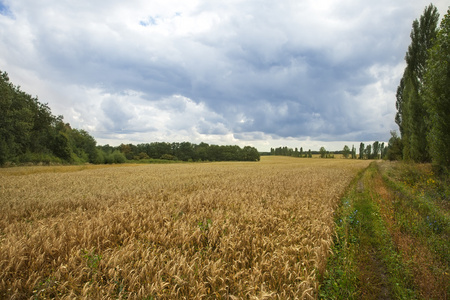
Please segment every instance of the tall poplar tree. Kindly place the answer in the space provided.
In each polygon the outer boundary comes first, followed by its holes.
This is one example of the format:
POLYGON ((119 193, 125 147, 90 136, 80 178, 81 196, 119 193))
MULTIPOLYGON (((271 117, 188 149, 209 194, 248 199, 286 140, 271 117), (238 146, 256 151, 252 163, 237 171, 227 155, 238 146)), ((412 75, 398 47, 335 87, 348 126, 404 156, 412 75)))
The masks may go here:
POLYGON ((427 62, 427 71, 425 75, 423 96, 428 113, 428 124, 430 129, 427 136, 429 145, 429 149, 433 164, 443 170, 450 171, 450 8, 441 22, 440 28, 434 45, 429 52, 429 58, 427 62))
POLYGON ((364 157, 364 143, 361 142, 360 144, 359 151, 359 159, 363 159, 364 157))
POLYGON ((427 112, 421 92, 423 89, 423 83, 428 55, 428 51, 432 46, 433 41, 436 37, 439 14, 436 7, 431 4, 425 8, 423 15, 418 19, 413 22, 411 34, 411 43, 406 54, 405 58, 407 65, 397 91, 397 100, 396 104, 397 110, 396 121, 399 127, 403 143, 403 157, 408 160, 410 159, 419 162, 424 162, 429 160, 427 141, 427 126, 426 122, 427 116, 427 112))

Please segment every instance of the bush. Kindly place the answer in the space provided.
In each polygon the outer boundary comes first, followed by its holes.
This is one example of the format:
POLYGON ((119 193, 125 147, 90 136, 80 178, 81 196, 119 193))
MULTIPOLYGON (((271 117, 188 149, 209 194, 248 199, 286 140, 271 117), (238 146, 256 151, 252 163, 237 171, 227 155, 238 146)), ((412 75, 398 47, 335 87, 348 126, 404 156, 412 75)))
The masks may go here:
POLYGON ((104 164, 105 162, 105 154, 102 150, 98 149, 96 149, 96 153, 95 157, 92 162, 94 164, 104 164))
POLYGON ((170 154, 166 154, 162 155, 160 159, 167 160, 177 160, 177 157, 174 156, 170 154))
POLYGON ((18 159, 19 163, 30 163, 37 164, 41 163, 49 165, 50 164, 62 164, 64 161, 57 157, 53 155, 44 153, 35 153, 27 152, 24 154, 19 156, 18 159))
POLYGON ((124 163, 126 162, 126 158, 124 154, 117 150, 112 153, 113 161, 113 163, 124 163))

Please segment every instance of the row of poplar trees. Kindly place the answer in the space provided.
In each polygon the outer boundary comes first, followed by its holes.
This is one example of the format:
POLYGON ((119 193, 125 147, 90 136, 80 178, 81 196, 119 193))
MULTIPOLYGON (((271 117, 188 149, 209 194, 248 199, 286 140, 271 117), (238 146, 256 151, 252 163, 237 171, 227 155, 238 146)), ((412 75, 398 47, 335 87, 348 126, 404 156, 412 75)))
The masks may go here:
POLYGON ((403 159, 418 162, 432 162, 439 170, 448 172, 450 168, 450 7, 438 28, 439 14, 436 8, 431 4, 425 8, 421 18, 413 22, 411 34, 411 43, 408 48, 405 58, 407 64, 404 73, 397 90, 396 101, 397 114, 395 120, 399 127, 401 138, 403 159))

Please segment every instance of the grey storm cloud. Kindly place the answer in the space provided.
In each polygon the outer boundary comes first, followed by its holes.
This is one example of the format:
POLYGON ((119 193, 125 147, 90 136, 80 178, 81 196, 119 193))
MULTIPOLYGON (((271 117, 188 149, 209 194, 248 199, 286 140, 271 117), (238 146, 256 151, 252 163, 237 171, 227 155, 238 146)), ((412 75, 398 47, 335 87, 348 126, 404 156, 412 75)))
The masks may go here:
MULTIPOLYGON (((175 1, 135 1, 133 5, 119 1, 89 1, 63 2, 59 1, 3 0, 0 5, 0 25, 2 30, 0 68, 16 78, 26 91, 42 96, 73 124, 111 141, 122 139, 146 142, 150 139, 156 139, 231 142, 263 140, 268 138, 307 139, 327 141, 350 141, 387 140, 390 130, 395 129, 395 91, 404 67, 403 58, 408 45, 412 21, 419 17, 428 1, 330 1, 175 1)), ((442 14, 446 11, 445 1, 439 0, 436 5, 442 14)))

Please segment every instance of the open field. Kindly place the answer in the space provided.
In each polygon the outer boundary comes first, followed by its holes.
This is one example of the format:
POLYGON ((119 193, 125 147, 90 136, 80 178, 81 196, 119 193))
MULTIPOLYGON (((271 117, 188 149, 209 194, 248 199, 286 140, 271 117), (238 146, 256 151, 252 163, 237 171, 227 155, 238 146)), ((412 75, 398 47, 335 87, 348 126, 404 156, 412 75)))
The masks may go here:
POLYGON ((370 163, 358 160, 301 159, 282 157, 263 157, 261 162, 239 163, 214 163, 114 166, 31 167, 0 169, 0 298, 79 298, 178 299, 297 298, 317 298, 318 274, 323 273, 333 239, 334 225, 333 214, 346 187, 359 171, 370 163))

